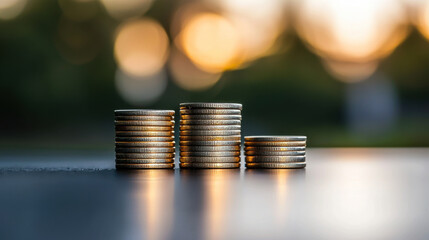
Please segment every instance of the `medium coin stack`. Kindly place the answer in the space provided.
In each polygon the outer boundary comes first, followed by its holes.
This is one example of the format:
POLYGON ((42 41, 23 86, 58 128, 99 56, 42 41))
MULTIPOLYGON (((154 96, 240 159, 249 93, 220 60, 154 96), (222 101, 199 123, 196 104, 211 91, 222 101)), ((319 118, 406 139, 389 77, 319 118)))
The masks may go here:
POLYGON ((306 136, 245 136, 245 145, 246 167, 249 168, 304 168, 306 165, 306 157, 305 153, 306 145, 306 136))
POLYGON ((240 167, 241 135, 241 115, 242 105, 235 103, 181 103, 180 108, 181 119, 180 122, 180 168, 236 168, 240 167))
POLYGON ((163 168, 174 168, 175 147, 174 134, 174 110, 136 110, 115 110, 115 130, 116 136, 115 140, 116 166, 117 169, 140 169, 163 168))

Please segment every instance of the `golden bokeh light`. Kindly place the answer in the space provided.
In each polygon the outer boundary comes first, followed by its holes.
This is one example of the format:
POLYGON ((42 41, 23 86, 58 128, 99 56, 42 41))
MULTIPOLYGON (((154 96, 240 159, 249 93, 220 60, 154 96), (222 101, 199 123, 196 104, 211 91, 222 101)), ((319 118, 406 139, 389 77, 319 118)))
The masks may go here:
POLYGON ((240 38, 233 24, 224 17, 213 13, 206 12, 204 13, 200 13, 192 17, 181 32, 179 38, 179 43, 188 57, 200 68, 208 72, 213 72, 215 73, 234 68, 240 65, 241 61, 240 52, 240 38))
POLYGON ((183 53, 176 49, 173 49, 171 52, 169 62, 168 61, 169 68, 173 78, 173 81, 179 86, 184 89, 192 91, 205 90, 211 87, 216 84, 222 75, 222 73, 212 73, 206 72, 200 69, 193 64, 183 53))
POLYGON ((141 16, 142 15, 151 7, 153 0, 100 0, 107 12, 110 16, 116 19, 123 19, 141 16))
POLYGON ((114 51, 116 60, 122 70, 130 74, 137 76, 149 76, 158 72, 164 65, 168 56, 169 48, 169 42, 168 37, 162 26, 157 22, 151 19, 147 19, 133 20, 129 21, 120 26, 116 37, 114 51))
POLYGON ((0 3, 0 20, 9 20, 15 18, 22 13, 24 9, 27 4, 27 0, 1 0, 0 3))
POLYGON ((356 63, 352 62, 339 62, 331 60, 325 59, 323 62, 325 68, 331 75, 344 82, 350 83, 364 80, 370 77, 376 71, 379 63, 375 61, 371 62, 356 63))
POLYGON ((429 1, 422 1, 417 10, 417 26, 420 32, 428 39, 429 39, 429 1))

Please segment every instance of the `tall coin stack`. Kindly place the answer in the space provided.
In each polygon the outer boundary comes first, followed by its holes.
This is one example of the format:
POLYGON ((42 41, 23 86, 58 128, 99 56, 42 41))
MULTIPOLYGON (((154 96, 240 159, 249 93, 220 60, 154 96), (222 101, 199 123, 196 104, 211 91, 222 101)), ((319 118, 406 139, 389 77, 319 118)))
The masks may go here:
POLYGON ((307 136, 245 136, 245 145, 246 167, 249 168, 304 168, 306 165, 306 157, 305 153, 307 136))
POLYGON ((241 115, 242 105, 235 103, 183 103, 179 105, 181 118, 180 123, 180 167, 185 168, 236 168, 240 167, 241 135, 241 115))
POLYGON ((174 168, 175 147, 174 136, 174 110, 143 110, 115 110, 115 130, 116 136, 115 140, 116 164, 116 169, 137 169, 160 168, 174 168))

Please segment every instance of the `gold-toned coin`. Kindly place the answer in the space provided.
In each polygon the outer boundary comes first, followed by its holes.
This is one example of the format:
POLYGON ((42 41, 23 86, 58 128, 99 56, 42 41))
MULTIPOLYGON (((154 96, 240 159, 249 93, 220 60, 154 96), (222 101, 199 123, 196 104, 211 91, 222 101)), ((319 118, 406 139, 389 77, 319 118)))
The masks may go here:
POLYGON ((255 142, 245 141, 244 144, 245 146, 266 147, 287 147, 302 146, 306 147, 306 141, 296 141, 278 142, 269 142, 271 141, 265 142, 255 142))
POLYGON ((185 152, 181 151, 180 154, 181 157, 239 157, 240 155, 240 151, 218 152, 185 152))
POLYGON ((251 163, 264 163, 268 162, 273 163, 281 163, 300 162, 304 162, 306 161, 306 157, 305 155, 303 156, 246 156, 246 162, 251 163))
POLYGON ((180 114, 187 115, 196 115, 198 114, 203 115, 207 114, 212 115, 241 115, 241 110, 235 109, 181 109, 180 112, 180 114))
POLYGON ((306 141, 308 137, 304 136, 246 136, 245 139, 245 141, 254 142, 276 142, 295 141, 306 141))
POLYGON ((181 115, 181 119, 186 120, 241 120, 243 116, 239 115, 181 115))
POLYGON ((241 120, 180 120, 180 125, 241 125, 241 120))
POLYGON ((249 168, 280 168, 289 169, 304 168, 306 167, 306 163, 304 162, 301 162, 297 163, 246 163, 246 167, 249 168))
POLYGON ((114 112, 116 116, 144 116, 148 115, 155 116, 174 116, 175 112, 174 110, 161 110, 143 109, 125 109, 121 110, 115 110, 114 112))
POLYGON ((139 164, 156 163, 174 163, 174 158, 158 159, 118 159, 118 158, 115 160, 116 164, 139 164))
POLYGON ((241 141, 239 140, 235 140, 237 141, 180 141, 180 146, 239 146, 241 145, 241 141))
POLYGON ((180 157, 180 162, 185 163, 239 163, 240 161, 240 157, 180 157))
POLYGON ((175 152, 175 148, 169 147, 164 148, 158 147, 132 147, 134 148, 130 147, 124 148, 116 147, 115 150, 116 153, 168 153, 175 152))
POLYGON ((174 116, 115 116, 115 120, 122 120, 126 121, 130 120, 147 121, 169 121, 174 120, 174 116))
POLYGON ((246 151, 251 151, 260 152, 258 151, 265 152, 275 152, 292 151, 305 151, 306 147, 259 147, 247 146, 243 149, 246 151))
POLYGON ((241 149, 241 147, 237 145, 235 146, 180 146, 180 151, 187 152, 219 152, 236 151, 240 151, 241 149))
POLYGON ((196 130, 202 130, 206 131, 217 130, 221 131, 225 130, 241 130, 241 125, 180 125, 179 129, 182 131, 185 130, 193 131, 196 130))
POLYGON ((145 164, 116 164, 116 168, 119 169, 164 169, 169 168, 167 169, 174 168, 174 163, 147 163, 145 164))
POLYGON ((119 159, 161 159, 168 159, 176 157, 174 152, 166 153, 121 153, 117 152, 116 154, 116 158, 119 159))
POLYGON ((172 137, 116 137, 115 140, 117 142, 169 142, 174 141, 174 136, 170 136, 172 137))
POLYGON ((139 121, 135 120, 123 121, 116 121, 115 119, 115 125, 120 126, 174 126, 175 122, 176 121, 139 121))
POLYGON ((236 103, 207 103, 195 102, 193 103, 181 103, 180 105, 180 109, 237 109, 242 110, 242 104, 236 103))
POLYGON ((169 142, 116 142, 115 145, 117 147, 173 147, 175 146, 175 142, 173 141, 169 142))
POLYGON ((179 137, 180 141, 230 141, 241 140, 241 135, 231 135, 229 136, 181 136, 179 137))
POLYGON ((239 135, 241 134, 241 130, 210 130, 212 131, 206 130, 182 130, 184 131, 180 131, 180 135, 183 136, 224 136, 235 135, 239 135))
POLYGON ((175 130, 174 129, 174 126, 115 126, 115 130, 118 131, 168 131, 166 132, 175 130))
POLYGON ((288 151, 278 152, 274 152, 266 151, 268 152, 256 151, 245 151, 245 155, 248 156, 300 156, 305 155, 305 151, 288 151))
POLYGON ((169 137, 174 136, 174 131, 169 131, 171 132, 165 131, 158 132, 152 131, 116 131, 115 133, 117 137, 169 137))
POLYGON ((180 163, 180 167, 183 168, 215 168, 219 169, 226 168, 238 168, 240 167, 240 163, 180 163))

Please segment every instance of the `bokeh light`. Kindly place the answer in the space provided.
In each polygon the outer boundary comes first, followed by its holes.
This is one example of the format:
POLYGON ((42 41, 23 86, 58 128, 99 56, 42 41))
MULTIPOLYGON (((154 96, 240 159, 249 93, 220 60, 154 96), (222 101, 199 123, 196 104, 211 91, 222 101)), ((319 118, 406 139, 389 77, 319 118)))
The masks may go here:
POLYGON ((152 4, 153 0, 100 0, 107 12, 110 16, 116 19, 124 19, 133 17, 137 17, 142 15, 149 9, 152 4))
POLYGON ((421 3, 418 8, 417 11, 417 26, 421 33, 428 39, 429 39, 429 1, 421 1, 421 3))
POLYGON ((169 68, 173 78, 173 81, 179 86, 184 89, 193 91, 200 90, 204 90, 209 88, 216 84, 222 75, 222 73, 212 73, 206 72, 200 69, 193 64, 183 53, 176 49, 173 49, 171 52, 169 62, 168 61, 169 68))
POLYGON ((8 20, 12 19, 16 17, 21 13, 22 13, 24 9, 27 4, 27 0, 1 0, 0 3, 0 19, 7 20, 8 20))
POLYGON ((361 81, 366 79, 372 75, 377 69, 378 65, 377 61, 359 63, 351 62, 340 62, 332 60, 326 59, 323 62, 325 69, 333 76, 340 80, 348 83, 361 81))
POLYGON ((116 60, 123 71, 136 76, 149 76, 158 72, 164 65, 168 56, 169 48, 169 42, 167 34, 161 25, 154 20, 146 18, 145 19, 133 20, 127 22, 120 26, 116 37, 114 50, 116 60))

